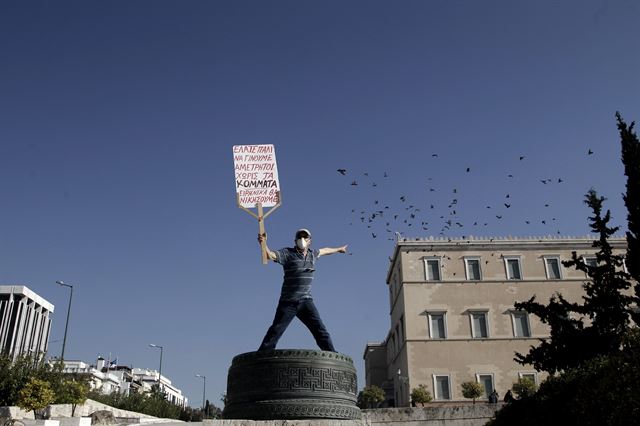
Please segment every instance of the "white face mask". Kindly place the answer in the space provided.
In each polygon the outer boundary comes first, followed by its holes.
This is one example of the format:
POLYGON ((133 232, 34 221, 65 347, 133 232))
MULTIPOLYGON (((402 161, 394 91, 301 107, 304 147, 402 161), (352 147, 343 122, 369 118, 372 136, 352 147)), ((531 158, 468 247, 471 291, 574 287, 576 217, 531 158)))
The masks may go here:
POLYGON ((296 241, 296 245, 299 249, 303 250, 307 248, 308 246, 308 240, 304 238, 298 238, 296 241))

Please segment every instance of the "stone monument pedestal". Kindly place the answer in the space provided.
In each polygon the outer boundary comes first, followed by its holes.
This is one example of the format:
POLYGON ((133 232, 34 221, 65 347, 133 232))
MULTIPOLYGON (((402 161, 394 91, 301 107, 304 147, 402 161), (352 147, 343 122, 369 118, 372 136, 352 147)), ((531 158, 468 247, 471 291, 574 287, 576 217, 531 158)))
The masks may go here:
POLYGON ((228 375, 226 402, 222 418, 229 419, 263 420, 310 419, 361 419, 361 413, 356 405, 357 395, 357 380, 356 371, 351 358, 340 353, 318 350, 284 349, 244 353, 234 357, 228 375))

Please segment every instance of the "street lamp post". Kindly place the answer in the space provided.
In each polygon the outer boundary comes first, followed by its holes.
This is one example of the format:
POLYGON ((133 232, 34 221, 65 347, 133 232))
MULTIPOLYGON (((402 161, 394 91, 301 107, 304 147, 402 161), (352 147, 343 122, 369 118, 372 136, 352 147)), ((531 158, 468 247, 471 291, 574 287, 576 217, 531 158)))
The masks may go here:
POLYGON ((206 415, 205 410, 206 386, 206 376, 198 374, 195 376, 203 379, 203 397, 202 404, 203 410, 203 419, 205 415, 206 415))
POLYGON ((58 280, 56 283, 61 286, 69 287, 70 289, 70 294, 68 308, 67 316, 66 320, 65 329, 63 340, 63 343, 61 355, 61 361, 63 361, 65 352, 67 333, 69 321, 71 305, 72 301, 73 293, 73 286, 58 280))
POLYGON ((163 346, 153 344, 149 344, 150 347, 159 348, 160 350, 160 360, 159 369, 158 382, 159 390, 161 390, 161 378, 162 366, 163 350, 163 346))

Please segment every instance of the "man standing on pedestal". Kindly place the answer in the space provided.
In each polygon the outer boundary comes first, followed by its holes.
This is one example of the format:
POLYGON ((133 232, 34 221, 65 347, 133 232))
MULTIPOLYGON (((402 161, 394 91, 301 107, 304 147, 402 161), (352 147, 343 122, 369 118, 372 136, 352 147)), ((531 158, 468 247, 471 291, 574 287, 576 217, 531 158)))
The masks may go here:
MULTIPOLYGON (((311 286, 315 269, 315 263, 319 257, 336 253, 346 253, 347 245, 335 248, 310 249, 311 243, 311 233, 306 229, 299 229, 295 235, 295 247, 272 251, 266 246, 267 257, 283 266, 284 278, 280 297, 273 322, 266 334, 258 350, 270 350, 275 348, 280 338, 294 317, 298 317, 312 333, 320 349, 327 351, 335 351, 331 338, 322 321, 311 296, 311 286)), ((258 242, 266 242, 267 238, 266 234, 258 235, 258 242)))

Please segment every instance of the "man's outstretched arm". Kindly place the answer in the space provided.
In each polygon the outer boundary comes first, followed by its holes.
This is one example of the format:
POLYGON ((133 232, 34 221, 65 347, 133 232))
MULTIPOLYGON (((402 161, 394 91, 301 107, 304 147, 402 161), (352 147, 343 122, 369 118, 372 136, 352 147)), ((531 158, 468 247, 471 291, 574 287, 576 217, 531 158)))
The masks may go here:
POLYGON ((266 245, 267 237, 266 233, 264 234, 259 234, 258 237, 258 242, 261 243, 264 241, 267 255, 267 258, 274 261, 277 259, 277 255, 274 251, 270 250, 267 244, 266 245))
POLYGON ((318 256, 330 255, 336 253, 346 253, 348 245, 344 245, 344 246, 333 248, 323 248, 319 249, 319 253, 318 256))

